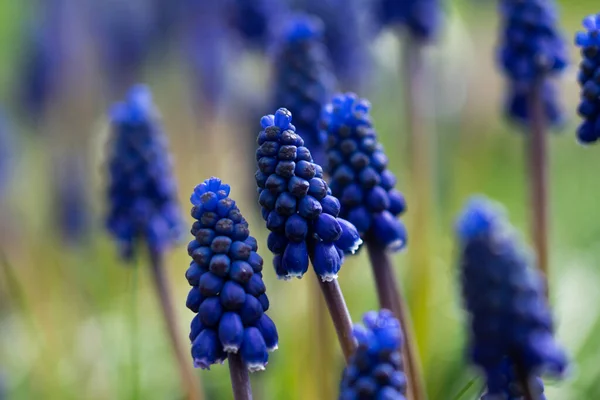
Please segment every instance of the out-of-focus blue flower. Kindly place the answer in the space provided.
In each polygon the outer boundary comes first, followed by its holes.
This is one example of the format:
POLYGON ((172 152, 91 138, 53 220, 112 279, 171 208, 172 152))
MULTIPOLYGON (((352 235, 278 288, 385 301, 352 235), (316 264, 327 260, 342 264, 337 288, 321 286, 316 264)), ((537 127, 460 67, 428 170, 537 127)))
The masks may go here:
POLYGON ((287 6, 287 1, 283 0, 230 0, 229 15, 233 28, 241 35, 244 40, 252 46, 262 49, 267 48, 271 37, 279 24, 284 18, 287 6))
POLYGON ((304 141, 304 146, 309 149, 316 163, 323 164, 325 160, 324 149, 325 136, 321 131, 319 126, 322 109, 332 94, 336 84, 326 49, 322 41, 323 23, 318 19, 301 13, 289 20, 287 28, 283 38, 279 44, 275 58, 275 86, 274 101, 278 106, 282 106, 290 110, 295 117, 295 125, 298 133, 304 141))
POLYGON ((406 384, 406 377, 403 370, 401 351, 403 337, 400 323, 389 310, 382 310, 378 312, 372 311, 367 313, 363 318, 364 325, 355 325, 354 336, 358 343, 357 351, 351 358, 343 374, 340 390, 339 400, 375 399, 392 400, 405 400, 406 384))
POLYGON ((561 123, 563 118, 562 111, 552 82, 547 79, 565 70, 568 64, 568 53, 566 45, 558 29, 558 18, 555 6, 551 0, 500 0, 500 12, 502 19, 502 33, 499 54, 499 62, 509 81, 509 88, 506 103, 506 111, 508 116, 520 122, 528 123, 531 116, 530 103, 529 98, 534 87, 538 85, 542 85, 541 95, 547 122, 552 125, 557 125, 561 123))
POLYGON ((377 138, 369 112, 370 106, 369 102, 353 94, 337 95, 327 106, 324 115, 324 124, 328 137, 327 154, 328 158, 327 171, 330 177, 330 187, 333 195, 340 199, 341 205, 340 215, 355 225, 363 239, 371 238, 388 249, 396 251, 401 249, 406 245, 407 235, 405 226, 397 217, 405 212, 406 206, 404 196, 394 188, 397 179, 387 167, 388 160, 377 138))
POLYGON ((322 168, 313 162, 309 149, 304 146, 304 142, 291 123, 292 115, 287 109, 281 108, 273 115, 264 116, 261 120, 262 130, 259 135, 256 156, 259 169, 256 174, 259 196, 259 203, 262 207, 262 214, 268 228, 271 232, 268 238, 268 247, 275 254, 274 263, 276 273, 280 279, 301 278, 308 269, 309 257, 318 276, 324 281, 335 280, 342 264, 344 252, 354 252, 361 242, 358 233, 353 225, 337 217, 340 209, 339 201, 334 197, 322 177, 322 168))
MULTIPOLYGON (((492 386, 492 390, 488 388, 487 392, 481 398, 481 400, 524 400, 524 393, 522 385, 514 368, 507 359, 502 365, 498 375, 500 379, 496 382, 488 382, 488 386, 492 386)), ((546 396, 544 394, 544 387, 542 379, 538 377, 531 378, 531 381, 529 386, 536 400, 546 400, 546 396)))
POLYGON ((224 1, 188 0, 184 23, 182 40, 184 56, 187 58, 193 83, 193 90, 198 102, 205 107, 218 105, 226 93, 228 66, 234 62, 238 54, 232 39, 231 27, 228 18, 228 2, 224 1))
POLYGON ((168 153, 167 141, 160 124, 158 113, 154 107, 149 89, 141 84, 131 88, 124 102, 116 104, 111 111, 112 134, 108 162, 108 205, 109 209, 106 222, 109 231, 119 243, 124 257, 129 259, 134 253, 134 245, 137 240, 144 242, 155 252, 162 251, 171 245, 180 237, 182 230, 182 220, 179 205, 177 201, 177 189, 172 173, 171 159, 168 153))
POLYGON ((87 192, 88 180, 86 176, 87 167, 81 158, 76 156, 68 156, 59 162, 56 178, 55 186, 56 190, 56 212, 57 222, 63 239, 70 244, 78 244, 85 240, 88 232, 90 221, 90 212, 87 192))
POLYGON ((369 20, 368 15, 368 8, 362 0, 298 0, 299 7, 302 11, 318 17, 323 21, 324 42, 329 52, 335 73, 345 90, 356 90, 360 88, 364 81, 370 66, 369 37, 367 24, 369 20))
POLYGON ((90 20, 85 1, 69 0, 47 0, 40 4, 38 15, 30 25, 30 30, 27 34, 24 48, 20 80, 18 87, 18 97, 22 109, 27 112, 29 117, 38 118, 43 113, 49 102, 65 84, 68 79, 74 80, 74 74, 80 72, 81 63, 89 43, 83 43, 86 38, 86 21, 90 20))
POLYGON ((579 70, 578 81, 581 87, 581 101, 577 111, 584 120, 577 132, 578 140, 582 143, 587 144, 595 142, 600 138, 600 83, 600 41, 598 38, 600 35, 600 14, 587 16, 583 21, 585 32, 577 32, 575 39, 576 45, 580 47, 583 60, 580 65, 579 70))
POLYGON ((481 368, 486 375, 489 395, 499 395, 506 391, 507 373, 519 368, 531 379, 546 371, 561 376, 567 367, 566 356, 553 337, 553 321, 545 299, 543 281, 539 273, 529 265, 530 261, 521 249, 513 231, 495 203, 479 197, 469 202, 458 221, 457 228, 460 245, 461 280, 465 305, 471 317, 470 356, 473 362, 481 368))
POLYGON ((191 213, 195 221, 190 232, 196 237, 188 244, 188 253, 193 259, 186 273, 186 277, 191 287, 186 306, 196 313, 191 325, 192 356, 196 367, 209 369, 211 365, 222 362, 228 353, 239 353, 250 371, 264 370, 268 360, 268 352, 277 349, 278 335, 274 323, 265 313, 269 307, 265 285, 262 279, 263 260, 259 254, 256 240, 250 236, 248 224, 233 200, 229 198, 230 186, 213 177, 196 186, 191 197, 192 208, 191 213))
POLYGON ((117 89, 129 86, 139 80, 142 67, 151 52, 155 35, 155 23, 156 19, 154 14, 157 10, 153 8, 151 3, 145 0, 131 0, 125 1, 115 0, 92 2, 92 15, 91 22, 99 46, 100 54, 99 60, 104 66, 110 81, 117 89))
POLYGON ((422 40, 430 40, 435 36, 441 24, 442 11, 441 7, 440 0, 376 0, 374 4, 376 8, 375 13, 376 21, 380 26, 397 25, 403 26, 415 37, 422 40))

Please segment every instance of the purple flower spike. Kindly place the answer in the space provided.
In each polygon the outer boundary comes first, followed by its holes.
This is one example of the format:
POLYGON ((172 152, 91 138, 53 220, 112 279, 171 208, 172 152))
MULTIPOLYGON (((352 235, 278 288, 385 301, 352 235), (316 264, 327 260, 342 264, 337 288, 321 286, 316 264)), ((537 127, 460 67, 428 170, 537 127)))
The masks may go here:
POLYGON ((188 246, 188 251, 193 259, 186 273, 186 277, 191 287, 186 306, 198 314, 192 320, 190 336, 192 343, 192 353, 195 367, 208 369, 211 365, 224 360, 227 353, 241 353, 241 358, 249 371, 263 370, 268 360, 267 350, 277 349, 278 337, 276 327, 271 319, 266 316, 269 303, 261 273, 263 261, 257 251, 256 240, 249 235, 248 224, 233 200, 229 197, 230 187, 217 178, 211 178, 196 186, 191 196, 192 216, 196 219, 190 231, 195 238, 188 246))
POLYGON ((580 143, 585 144, 590 144, 596 142, 600 137, 600 86, 597 81, 600 74, 600 14, 587 16, 582 23, 586 31, 576 33, 575 44, 580 47, 583 60, 580 65, 578 80, 581 87, 581 100, 578 109, 579 115, 583 118, 583 122, 578 129, 577 136, 580 143))
POLYGON ((109 182, 108 189, 109 211, 106 222, 109 231, 118 241, 124 257, 129 258, 135 254, 134 243, 141 238, 154 252, 162 252, 179 240, 182 232, 182 221, 177 196, 177 188, 171 170, 171 160, 168 153, 166 138, 161 127, 158 114, 152 103, 152 97, 147 87, 139 84, 130 90, 125 101, 114 106, 111 111, 112 136, 108 161, 109 182))
MULTIPOLYGON (((406 209, 402 195, 394 189, 395 177, 387 168, 388 160, 377 138, 369 112, 370 106, 368 100, 360 99, 353 93, 338 95, 326 107, 324 115, 324 125, 328 135, 327 166, 328 173, 331 177, 331 193, 341 200, 340 216, 351 222, 357 229, 363 239, 373 239, 389 250, 398 251, 405 247, 407 239, 406 227, 398 218, 406 209)), ((356 249, 350 249, 351 253, 356 249)))
POLYGON ((266 116, 261 119, 262 130, 259 135, 256 156, 259 169, 256 174, 256 181, 259 188, 259 201, 267 227, 271 232, 268 239, 268 247, 275 254, 274 265, 279 279, 301 278, 308 269, 309 255, 315 271, 324 282, 335 280, 343 262, 343 252, 355 250, 361 242, 358 233, 352 224, 337 217, 339 210, 339 201, 333 197, 322 176, 322 168, 313 162, 310 151, 305 147, 303 139, 296 134, 296 128, 291 123, 293 115, 286 109, 279 109, 274 116, 266 116))
POLYGON ((364 325, 355 325, 354 336, 358 344, 358 349, 352 357, 344 371, 340 388, 339 400, 350 400, 366 398, 371 399, 384 399, 405 400, 406 386, 406 379, 403 369, 401 351, 403 340, 402 330, 399 322, 390 311, 384 309, 378 312, 373 311, 366 314, 363 318, 364 325))
POLYGON ((543 282, 539 273, 529 265, 530 260, 523 252, 500 207, 488 200, 478 196, 469 202, 458 221, 457 225, 461 254, 461 278, 465 306, 471 317, 470 354, 473 363, 480 367, 486 375, 488 388, 487 400, 497 395, 506 394, 512 384, 517 382, 516 371, 520 369, 533 381, 540 373, 548 372, 561 377, 567 366, 566 356, 553 337, 553 321, 545 298, 543 282))

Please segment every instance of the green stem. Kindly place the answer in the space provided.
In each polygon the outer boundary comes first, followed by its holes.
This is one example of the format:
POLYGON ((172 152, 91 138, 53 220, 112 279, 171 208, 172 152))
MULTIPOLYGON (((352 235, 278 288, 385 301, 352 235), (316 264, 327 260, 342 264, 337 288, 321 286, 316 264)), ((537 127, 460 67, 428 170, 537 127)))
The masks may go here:
POLYGON ((138 291, 138 272, 139 266, 137 262, 136 262, 131 265, 132 270, 130 276, 130 312, 130 343, 131 391, 131 399, 138 399, 140 395, 139 374, 139 346, 138 323, 138 309, 137 305, 138 291))

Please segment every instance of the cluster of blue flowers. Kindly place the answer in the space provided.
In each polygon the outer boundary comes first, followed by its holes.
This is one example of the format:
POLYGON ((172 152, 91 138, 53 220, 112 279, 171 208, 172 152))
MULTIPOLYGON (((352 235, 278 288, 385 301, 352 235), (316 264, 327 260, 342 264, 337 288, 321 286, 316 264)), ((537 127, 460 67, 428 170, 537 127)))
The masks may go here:
POLYGON ((581 47, 581 52, 583 59, 580 65, 578 77, 578 81, 581 86, 581 102, 578 108, 578 112, 584 120, 577 132, 578 141, 585 144, 596 142, 600 137, 600 39, 600 14, 589 16, 583 20, 584 32, 578 32, 575 41, 577 46, 581 47))
POLYGON ((133 257, 135 240, 144 240, 152 252, 160 252, 180 238, 183 228, 179 204, 177 200, 177 188, 172 174, 166 139, 159 122, 158 114, 152 103, 152 98, 148 88, 142 85, 131 88, 125 101, 114 106, 111 113, 112 134, 108 162, 108 199, 109 209, 106 223, 109 231, 119 241, 124 258, 133 257))
POLYGON ((562 114, 552 82, 548 78, 565 70, 568 63, 568 53, 566 45, 557 27, 558 22, 554 4, 548 0, 501 0, 500 9, 503 20, 503 32, 499 53, 500 63, 510 82, 510 87, 507 99, 506 110, 508 116, 520 122, 527 123, 531 117, 530 103, 528 99, 534 87, 541 85, 541 97, 547 122, 554 125, 560 124, 562 120, 562 114))
POLYGON ((323 178, 322 168, 313 162, 310 151, 304 146, 304 142, 291 123, 292 115, 287 109, 281 108, 273 115, 264 116, 261 120, 262 130, 259 135, 256 156, 259 169, 256 173, 256 180, 259 190, 259 202, 262 207, 262 215, 270 232, 268 239, 268 247, 275 254, 274 261, 275 270, 279 278, 288 279, 295 277, 301 278, 307 271, 310 257, 316 273, 324 281, 330 281, 336 278, 342 264, 345 252, 355 252, 361 241, 355 227, 344 219, 338 218, 340 207, 338 199, 331 195, 331 191, 323 178))
POLYGON ((233 0, 230 8, 231 14, 232 27, 236 31, 250 44, 259 48, 264 49, 268 46, 274 27, 286 9, 286 3, 278 0, 233 0))
POLYGON ((399 321, 387 309, 376 312, 372 311, 365 314, 363 318, 364 325, 355 325, 354 334, 359 346, 344 371, 341 383, 339 400, 365 400, 369 399, 392 400, 405 400, 406 378, 403 369, 401 351, 403 336, 399 321))
POLYGON ((461 246, 461 277, 466 308, 471 315, 471 328, 470 351, 473 362, 484 370, 487 378, 489 396, 505 393, 514 382, 507 381, 519 368, 530 379, 546 371, 560 376, 568 365, 565 355, 554 340, 552 318, 545 299, 543 281, 537 271, 529 266, 529 259, 520 248, 514 234, 505 217, 495 204, 483 198, 476 197, 469 202, 458 222, 457 229, 461 246))
POLYGON ((327 171, 331 178, 330 187, 333 195, 341 200, 341 216, 349 221, 357 228, 363 239, 371 238, 393 251, 402 249, 406 245, 407 235, 405 226, 397 217, 406 210, 405 200, 402 194, 394 188, 396 181, 394 174, 387 168, 388 160, 376 135, 369 112, 370 104, 365 99, 360 99, 354 94, 338 95, 326 107, 324 121, 328 136, 327 157, 328 155, 327 171))
MULTIPOLYGON (((500 369, 499 368, 498 380, 494 382, 488 382, 488 389, 485 394, 481 397, 481 400, 523 400, 525 393, 523 389, 522 384, 519 380, 517 372, 508 360, 505 360, 500 369)), ((544 393, 544 387, 542 379, 538 377, 535 377, 531 379, 530 378, 529 387, 535 400, 546 400, 544 393)))
POLYGON ((332 65, 336 75, 341 82, 344 89, 358 90, 368 76, 368 69, 370 62, 370 57, 368 45, 371 38, 368 31, 365 2, 361 0, 299 0, 304 11, 321 19, 324 24, 323 39, 332 61, 332 65))
POLYGON ((276 76, 274 102, 277 106, 285 107, 295 115, 295 124, 298 132, 304 140, 304 144, 310 151, 316 163, 322 164, 324 160, 323 146, 325 138, 319 127, 319 122, 323 106, 332 94, 335 86, 335 78, 332 72, 327 50, 322 41, 323 25, 319 19, 305 15, 297 15, 290 20, 284 39, 279 45, 275 61, 275 70, 276 76))
POLYGON ((433 38, 439 29, 442 14, 440 0, 378 0, 374 3, 376 6, 375 14, 379 25, 384 26, 395 24, 404 25, 413 36, 422 40, 429 40, 433 38))
POLYGON ((257 252, 258 247, 255 239, 249 235, 249 227, 235 203, 229 196, 230 187, 217 178, 211 178, 196 186, 191 197, 192 208, 191 213, 195 221, 190 232, 196 237, 188 244, 188 253, 193 259, 185 275, 191 287, 187 300, 186 307, 198 314, 192 319, 190 337, 195 368, 207 369, 212 365, 224 361, 228 353, 240 353, 243 361, 250 371, 263 370, 268 362, 268 351, 276 350, 278 342, 277 330, 273 322, 265 313, 270 306, 262 276, 263 260, 257 252))

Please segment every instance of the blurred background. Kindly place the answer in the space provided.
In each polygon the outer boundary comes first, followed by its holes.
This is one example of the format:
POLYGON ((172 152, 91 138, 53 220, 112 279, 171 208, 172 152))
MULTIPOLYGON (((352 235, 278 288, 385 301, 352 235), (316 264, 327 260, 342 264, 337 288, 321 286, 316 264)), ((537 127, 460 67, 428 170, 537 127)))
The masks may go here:
MULTIPOLYGON (((265 259, 265 277, 271 304, 270 314, 280 330, 279 350, 271 355, 267 371, 251 375, 256 399, 335 399, 343 360, 332 332, 315 332, 319 305, 308 281, 277 282, 270 268, 272 255, 266 248, 266 232, 256 204, 254 181, 254 143, 261 115, 274 112, 272 67, 273 48, 288 7, 322 14, 327 31, 335 35, 331 11, 345 9, 334 1, 241 1, 159 0, 31 0, 0 3, 0 399, 131 399, 133 370, 139 374, 139 399, 182 399, 183 390, 144 257, 132 266, 121 261, 116 245, 104 230, 105 197, 105 145, 109 134, 108 109, 137 81, 148 84, 161 111, 173 158, 183 209, 189 210, 189 195, 195 185, 214 174, 229 183, 265 259), (130 334, 137 323, 137 336, 130 334)), ((494 63, 498 28, 496 1, 457 0, 445 2, 445 22, 437 41, 426 49, 432 91, 429 117, 436 130, 435 176, 429 247, 426 251, 431 266, 423 287, 411 285, 415 276, 409 263, 411 247, 395 257, 398 274, 418 323, 416 332, 430 400, 476 399, 484 383, 464 360, 465 322, 457 280, 453 220, 468 195, 481 192, 506 204, 515 226, 528 233, 528 217, 523 133, 505 120, 502 111, 505 84, 494 63)), ((552 219, 551 246, 551 289, 559 339, 574 360, 568 381, 547 383, 548 399, 574 400, 600 398, 600 355, 600 225, 598 221, 598 149, 576 144, 578 88, 575 77, 578 53, 571 41, 583 16, 600 11, 595 0, 562 0, 561 24, 571 49, 573 65, 561 81, 561 97, 568 115, 566 124, 551 140, 552 219)), ((341 90, 353 90, 371 100, 376 127, 399 179, 397 188, 407 195, 409 208, 405 218, 411 227, 409 175, 400 60, 401 44, 393 29, 378 30, 369 24, 368 0, 351 29, 350 49, 364 52, 335 64, 341 90)), ((354 321, 378 305, 365 252, 346 261, 339 280, 354 321)), ((180 332, 185 341, 193 314, 184 306, 189 287, 183 275, 189 263, 184 242, 168 254, 169 283, 175 295, 180 332)), ((208 371, 196 371, 209 400, 232 399, 227 366, 217 366, 208 371)))

